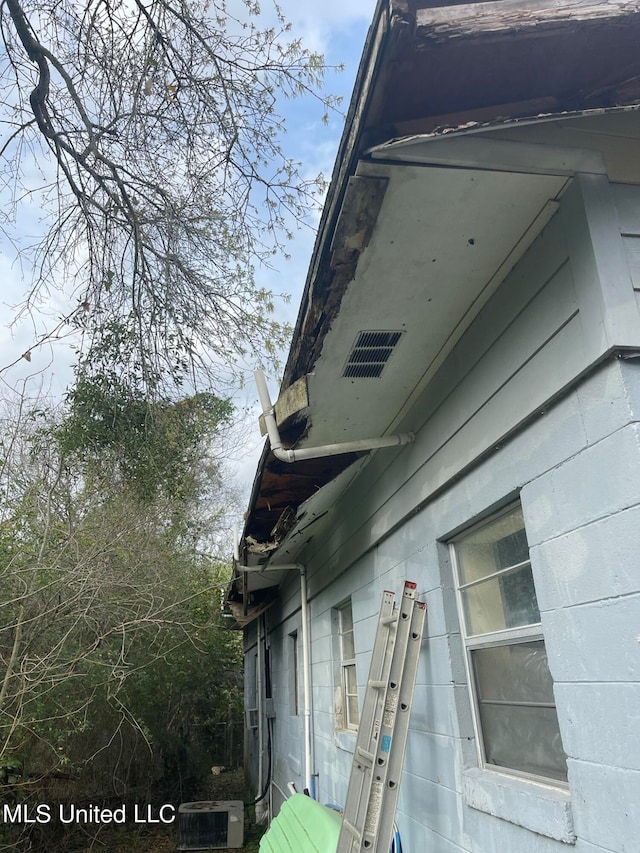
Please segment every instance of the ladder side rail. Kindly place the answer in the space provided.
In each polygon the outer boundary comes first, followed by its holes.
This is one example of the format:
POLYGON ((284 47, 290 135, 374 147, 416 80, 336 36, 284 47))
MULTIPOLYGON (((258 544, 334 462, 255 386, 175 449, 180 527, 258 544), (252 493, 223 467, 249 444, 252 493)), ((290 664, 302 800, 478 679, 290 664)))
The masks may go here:
POLYGON ((397 615, 394 608, 394 594, 386 590, 383 595, 365 690, 365 698, 359 723, 356 741, 356 746, 366 749, 370 747, 372 739, 375 735, 376 719, 376 707, 383 704, 383 690, 387 682, 394 636, 392 632, 394 628, 397 615), (374 702, 366 702, 369 695, 374 695, 374 702))
POLYGON ((386 695, 386 689, 395 639, 395 629, 397 617, 397 610, 394 606, 394 592, 384 591, 382 598, 366 686, 365 695, 357 736, 353 763, 349 781, 336 853, 349 853, 353 850, 359 850, 363 823, 360 814, 362 810, 362 803, 368 801, 371 781, 371 772, 378 730, 382 716, 386 695))
POLYGON ((411 633, 407 655, 407 660, 399 695, 398 708, 395 719, 392 747, 389 753, 384 799, 374 844, 371 853, 388 853, 394 832, 394 825, 409 728, 411 710, 426 616, 426 604, 417 601, 412 620, 411 633))

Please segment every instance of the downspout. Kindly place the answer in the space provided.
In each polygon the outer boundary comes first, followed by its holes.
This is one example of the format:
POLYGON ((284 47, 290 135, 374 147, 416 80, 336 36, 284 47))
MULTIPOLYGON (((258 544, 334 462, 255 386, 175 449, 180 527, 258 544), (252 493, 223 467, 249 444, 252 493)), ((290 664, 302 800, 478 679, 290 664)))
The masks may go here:
POLYGON ((301 565, 300 570, 301 623, 303 654, 303 686, 304 720, 305 768, 305 787, 313 798, 316 799, 316 793, 313 789, 312 750, 311 721, 311 697, 310 674, 310 639, 308 613, 308 601, 306 568, 301 565))
MULTIPOLYGON (((263 694, 264 641, 263 634, 263 617, 258 618, 257 633, 257 667, 258 671, 257 676, 257 694, 258 738, 258 792, 262 791, 263 784, 264 764, 264 722, 263 715, 264 711, 263 694)), ((267 810, 265 806, 264 799, 256 804, 256 823, 263 823, 267 810)))
POLYGON ((312 459, 354 452, 360 452, 388 447, 405 445, 414 441, 415 437, 413 433, 398 434, 376 438, 358 440, 331 444, 296 450, 284 448, 282 442, 275 417, 274 408, 271 402, 264 374, 261 370, 257 370, 254 374, 263 415, 269 438, 271 452, 280 461, 288 463, 308 459, 312 459))

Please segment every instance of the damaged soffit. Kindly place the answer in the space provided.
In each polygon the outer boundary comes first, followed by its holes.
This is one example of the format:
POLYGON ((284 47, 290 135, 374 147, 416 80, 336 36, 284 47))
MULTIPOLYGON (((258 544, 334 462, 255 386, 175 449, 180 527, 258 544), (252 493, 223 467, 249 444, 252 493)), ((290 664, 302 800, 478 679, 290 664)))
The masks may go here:
MULTIPOLYGON (((340 370, 361 331, 404 331, 400 319, 383 317, 382 304, 351 328, 345 316, 367 306, 366 287, 373 299, 372 271, 393 239, 397 247, 383 257, 409 258, 417 245, 425 255, 414 261, 432 264, 431 245, 416 229, 403 247, 397 221, 386 216, 412 184, 434 203, 445 190, 451 212, 472 189, 478 199, 493 198, 497 211, 514 196, 524 200, 519 213, 509 207, 504 222, 509 238, 491 251, 472 220, 452 235, 449 251, 471 261, 457 278, 442 263, 440 284, 434 278, 432 300, 447 294, 472 270, 481 290, 517 260, 518 251, 509 259, 508 246, 526 248, 552 212, 567 176, 473 174, 470 168, 463 180, 444 167, 429 171, 392 162, 411 136, 416 141, 466 135, 482 130, 512 129, 516 124, 605 111, 639 103, 638 40, 640 33, 640 3, 547 2, 460 4, 445 6, 395 0, 379 3, 365 49, 311 263, 280 397, 297 382, 304 381, 306 395, 278 414, 284 446, 310 446, 368 435, 351 433, 363 426, 345 410, 325 412, 327 367, 340 361, 340 370)), ((245 596, 279 582, 284 573, 275 571, 277 563, 290 562, 327 521, 331 503, 366 461, 354 454, 288 464, 277 461, 266 446, 257 472, 243 539, 243 560, 270 568, 245 577, 245 596)), ((417 361, 426 355, 401 341, 397 355, 417 361)), ((391 414, 370 426, 383 433, 397 427, 391 414)), ((476 204, 476 222, 486 218, 486 206, 476 204)), ((394 380, 394 362, 394 355, 385 369, 387 379, 394 380)), ((416 290, 413 309, 430 297, 416 290)), ((388 288, 412 289, 390 277, 388 288)), ((439 239, 435 220, 427 226, 434 241, 439 239)), ((410 199, 405 205, 407 222, 414 216, 410 199)), ((356 391, 349 395, 356 411, 360 402, 356 391)), ((411 303, 397 308, 411 314, 411 303)), ((453 302, 447 310, 460 310, 453 302)))

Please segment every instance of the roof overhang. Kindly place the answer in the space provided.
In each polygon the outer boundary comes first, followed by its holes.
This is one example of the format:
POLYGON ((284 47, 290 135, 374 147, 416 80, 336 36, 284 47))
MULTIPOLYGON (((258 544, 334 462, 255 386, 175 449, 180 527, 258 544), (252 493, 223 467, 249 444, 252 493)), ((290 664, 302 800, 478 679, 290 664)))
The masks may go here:
MULTIPOLYGON (((636 110, 640 97, 637 51, 640 3, 572 3, 570 9, 553 3, 489 3, 432 8, 394 1, 379 4, 366 49, 316 243, 276 413, 285 446, 305 447, 377 436, 412 428, 411 408, 470 323, 555 212, 564 189, 575 172, 606 173, 606 164, 598 151, 574 145, 537 144, 519 137, 516 129, 552 121, 576 122, 621 109, 636 110), (362 331, 400 331, 400 339, 379 377, 355 379, 344 374, 351 349, 362 331), (593 76, 590 64, 595 45, 606 49, 606 63, 599 55, 593 76)), ((367 454, 348 454, 290 464, 277 461, 266 446, 258 469, 242 541, 241 561, 229 599, 242 600, 244 622, 261 610, 279 584, 305 548, 330 523, 332 506, 367 462, 367 454)))

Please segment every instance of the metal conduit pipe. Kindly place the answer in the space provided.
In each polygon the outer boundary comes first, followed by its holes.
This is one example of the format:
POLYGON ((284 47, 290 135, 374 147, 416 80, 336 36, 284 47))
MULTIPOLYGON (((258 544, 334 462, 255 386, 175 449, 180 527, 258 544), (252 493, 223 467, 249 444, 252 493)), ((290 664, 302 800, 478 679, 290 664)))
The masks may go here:
POLYGON ((414 433, 405 433, 375 438, 358 440, 331 444, 297 450, 284 448, 282 442, 275 417, 274 408, 271 402, 264 374, 261 370, 256 370, 254 375, 272 452, 279 461, 290 463, 301 460, 318 458, 337 455, 352 452, 359 452, 388 447, 405 445, 414 441, 415 437, 414 433))
POLYGON ((312 760, 311 713, 310 659, 310 636, 309 631, 308 608, 307 578, 305 567, 300 567, 301 625, 303 653, 303 687, 304 719, 305 767, 305 787, 312 795, 312 760))
MULTIPOLYGON (((264 709, 263 695, 264 683, 263 678, 264 658, 263 617, 259 617, 257 627, 257 661, 256 659, 257 673, 256 683, 257 695, 258 735, 258 779, 257 789, 260 793, 263 787, 264 763, 264 721, 263 717, 264 709)), ((262 823, 266 818, 266 805, 263 799, 256 803, 256 823, 262 823)))

